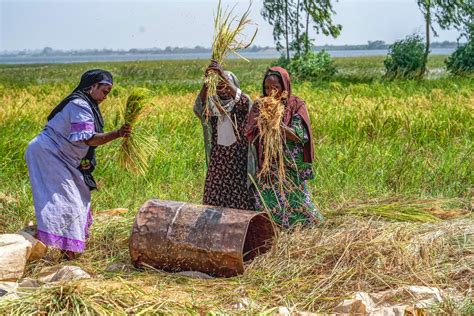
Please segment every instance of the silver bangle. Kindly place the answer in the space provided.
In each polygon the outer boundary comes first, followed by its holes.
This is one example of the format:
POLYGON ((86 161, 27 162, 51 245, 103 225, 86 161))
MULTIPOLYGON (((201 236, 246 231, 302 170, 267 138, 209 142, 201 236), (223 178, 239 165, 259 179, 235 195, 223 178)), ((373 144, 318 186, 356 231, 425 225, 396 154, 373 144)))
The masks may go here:
POLYGON ((239 102, 241 97, 242 91, 238 88, 237 87, 236 95, 234 100, 235 102, 239 102))

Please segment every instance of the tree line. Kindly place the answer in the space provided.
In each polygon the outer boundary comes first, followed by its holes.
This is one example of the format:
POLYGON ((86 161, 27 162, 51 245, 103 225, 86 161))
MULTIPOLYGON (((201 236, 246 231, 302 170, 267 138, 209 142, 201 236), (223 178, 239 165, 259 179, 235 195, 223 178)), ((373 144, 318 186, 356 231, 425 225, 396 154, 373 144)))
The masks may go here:
MULTIPOLYGON (((280 62, 287 65, 293 60, 300 62, 302 57, 314 58, 312 51, 314 41, 310 35, 310 31, 314 34, 322 34, 336 38, 342 32, 342 26, 334 22, 335 9, 334 4, 338 0, 264 0, 261 16, 273 26, 273 35, 277 49, 283 54, 280 62)), ((424 18, 425 23, 424 34, 424 51, 422 56, 420 76, 425 75, 428 57, 431 47, 431 39, 433 35, 437 36, 436 27, 443 30, 454 29, 460 31, 460 38, 464 37, 468 42, 469 56, 471 56, 472 36, 474 32, 474 0, 415 0, 424 18)), ((375 46, 382 44, 374 42, 375 46)))

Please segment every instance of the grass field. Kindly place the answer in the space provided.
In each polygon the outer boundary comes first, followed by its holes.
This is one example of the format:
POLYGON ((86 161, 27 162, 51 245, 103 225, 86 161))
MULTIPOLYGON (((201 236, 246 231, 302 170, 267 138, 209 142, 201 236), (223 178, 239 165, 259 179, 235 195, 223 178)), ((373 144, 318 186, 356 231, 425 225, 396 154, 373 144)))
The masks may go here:
MULTIPOLYGON (((340 72, 332 82, 295 82, 293 92, 307 102, 313 127, 316 159, 314 163, 315 179, 310 182, 311 193, 328 221, 322 227, 293 235, 283 234, 274 252, 254 262, 244 276, 225 280, 195 280, 163 273, 129 271, 127 240, 134 214, 141 204, 151 198, 198 202, 202 199, 205 163, 201 126, 191 110, 201 83, 207 61, 181 61, 55 65, 0 65, 0 233, 18 230, 35 217, 24 155, 27 144, 42 128, 50 111, 75 85, 86 69, 99 67, 113 72, 116 84, 108 99, 102 106, 107 131, 118 126, 117 109, 125 100, 132 87, 147 87, 154 92, 152 112, 134 130, 145 130, 159 139, 159 148, 152 158, 147 174, 143 177, 125 173, 118 168, 115 157, 119 144, 114 143, 98 148, 99 166, 95 173, 101 190, 93 194, 92 203, 96 214, 102 210, 120 207, 130 208, 130 214, 108 220, 98 219, 94 227, 90 248, 76 263, 97 276, 96 280, 65 285, 63 291, 71 291, 71 304, 83 311, 128 313, 181 312, 204 313, 212 311, 228 312, 237 297, 249 297, 254 303, 244 311, 250 313, 282 305, 316 311, 328 311, 354 290, 380 290, 413 282, 440 287, 452 286, 464 294, 472 287, 474 243, 472 215, 474 182, 473 142, 474 138, 474 81, 472 77, 454 78, 442 72, 444 56, 435 56, 430 61, 431 76, 424 81, 383 81, 383 58, 373 57, 335 59, 340 72), (365 244, 376 252, 377 235, 404 242, 413 242, 417 232, 447 225, 467 227, 433 249, 428 257, 439 261, 416 262, 410 275, 400 268, 412 261, 401 263, 388 274, 371 279, 361 271, 346 271, 328 283, 321 283, 324 273, 306 266, 328 264, 327 269, 335 268, 341 261, 334 261, 329 253, 317 258, 310 255, 298 256, 297 245, 305 247, 322 241, 321 231, 336 239, 342 226, 350 233, 352 223, 359 223, 357 237, 349 250, 357 251, 365 244), (461 283, 444 270, 445 264, 454 269, 468 266, 461 283), (456 253, 464 250, 462 258, 441 254, 447 245, 456 253), (112 262, 125 264, 124 271, 106 272, 112 262), (439 264, 446 273, 423 273, 439 264), (332 291, 337 286, 348 286, 346 291, 332 291), (389 234, 398 229, 406 238, 389 234), (94 292, 101 286, 108 292, 94 292), (314 284, 303 283, 305 277, 314 284), (462 237, 464 242, 452 242, 462 237)), ((259 60, 248 63, 233 60, 226 66, 240 77, 243 90, 254 97, 259 94, 263 74, 271 61, 259 60)), ((44 308, 44 304, 35 305, 24 299, 25 306, 10 306, 2 311, 32 311, 44 308)), ((48 259, 29 267, 28 276, 34 276, 41 266, 54 264, 54 252, 48 259)), ((401 249, 387 245, 385 256, 390 257, 401 249)), ((464 312, 474 308, 471 300, 458 309, 464 312)), ((60 301, 58 311, 62 303, 52 288, 46 294, 60 301)))

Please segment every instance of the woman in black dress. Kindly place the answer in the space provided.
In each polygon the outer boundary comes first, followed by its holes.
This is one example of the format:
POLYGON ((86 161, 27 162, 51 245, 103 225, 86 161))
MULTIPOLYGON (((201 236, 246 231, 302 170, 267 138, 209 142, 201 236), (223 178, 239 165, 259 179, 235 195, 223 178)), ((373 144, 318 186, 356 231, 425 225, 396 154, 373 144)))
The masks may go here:
POLYGON ((251 183, 248 176, 254 173, 255 161, 244 133, 251 102, 250 98, 241 92, 239 81, 233 73, 223 70, 219 64, 213 61, 204 74, 208 76, 210 72, 216 73, 221 79, 217 87, 217 96, 208 96, 208 89, 205 82, 196 100, 194 107, 195 114, 201 121, 203 128, 206 153, 207 172, 204 191, 203 204, 232 208, 254 210, 255 202, 249 191, 251 183))

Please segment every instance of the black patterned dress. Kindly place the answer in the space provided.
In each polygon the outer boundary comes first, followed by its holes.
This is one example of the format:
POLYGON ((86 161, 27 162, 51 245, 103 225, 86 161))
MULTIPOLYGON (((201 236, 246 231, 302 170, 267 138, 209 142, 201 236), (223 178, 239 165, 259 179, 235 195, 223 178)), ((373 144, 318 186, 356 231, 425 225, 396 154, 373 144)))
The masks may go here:
POLYGON ((208 117, 212 128, 212 135, 211 140, 212 144, 208 169, 205 184, 203 202, 205 204, 240 209, 255 210, 255 201, 249 192, 247 184, 247 174, 248 142, 244 133, 247 118, 249 101, 246 96, 242 96, 240 100, 235 106, 233 111, 229 114, 234 124, 234 131, 237 141, 233 144, 229 146, 218 145, 217 140, 217 116, 208 117))

